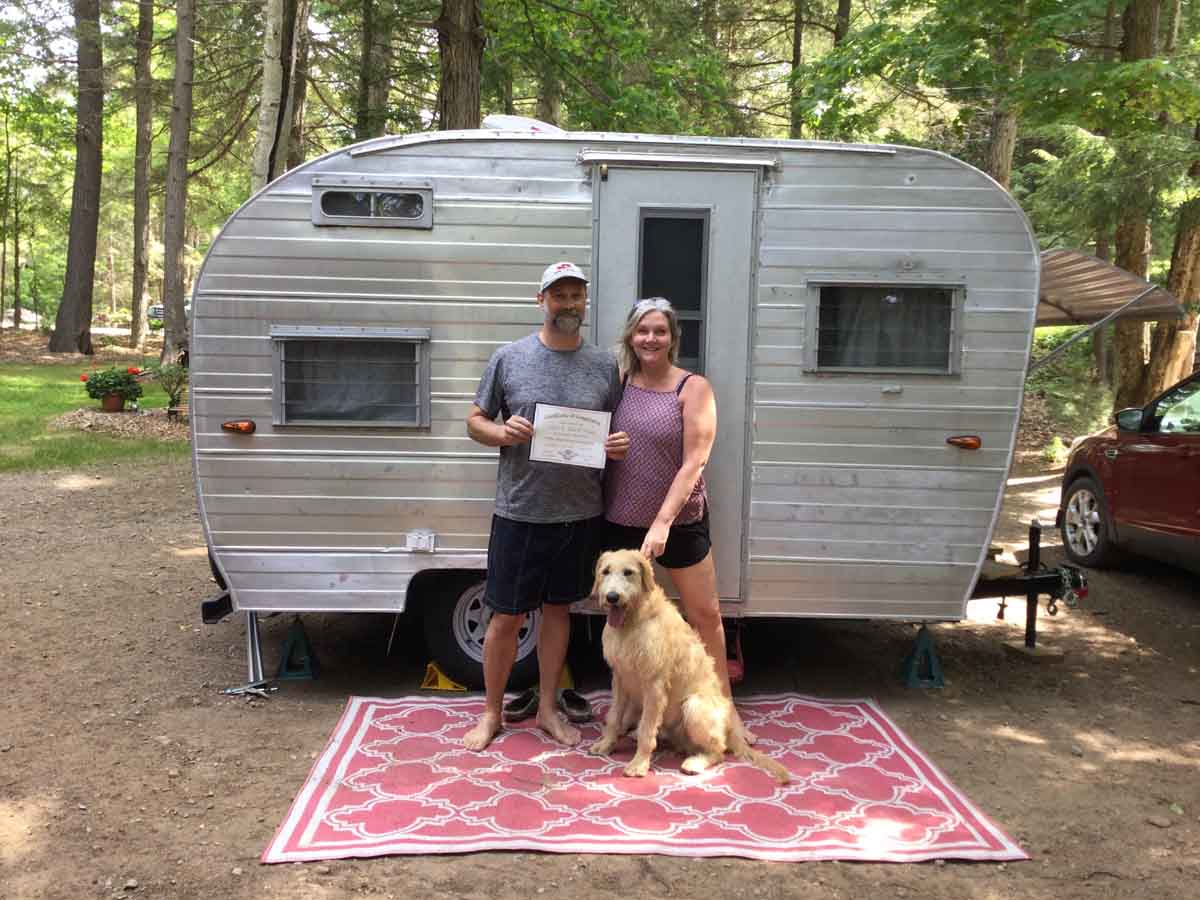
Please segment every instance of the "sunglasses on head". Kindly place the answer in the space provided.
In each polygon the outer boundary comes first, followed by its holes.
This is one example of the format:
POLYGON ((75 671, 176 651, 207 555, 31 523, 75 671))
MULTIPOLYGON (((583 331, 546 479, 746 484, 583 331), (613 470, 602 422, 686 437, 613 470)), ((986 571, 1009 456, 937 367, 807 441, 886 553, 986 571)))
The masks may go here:
POLYGON ((635 300, 631 310, 631 315, 641 314, 653 310, 673 312, 673 308, 669 301, 661 297, 655 297, 643 299, 635 300))

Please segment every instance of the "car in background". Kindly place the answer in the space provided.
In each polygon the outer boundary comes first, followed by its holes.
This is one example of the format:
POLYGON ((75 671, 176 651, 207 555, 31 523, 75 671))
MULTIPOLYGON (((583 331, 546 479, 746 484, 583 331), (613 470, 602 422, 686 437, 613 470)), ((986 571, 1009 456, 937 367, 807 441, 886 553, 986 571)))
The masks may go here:
POLYGON ((1116 414, 1114 426, 1074 444, 1063 475, 1061 504, 1056 519, 1068 558, 1090 568, 1115 565, 1126 550, 1200 573, 1200 371, 1179 382, 1143 408, 1124 409, 1116 414))
MULTIPOLYGON (((147 311, 147 319, 152 323, 162 324, 165 318, 165 308, 163 304, 159 303, 150 306, 147 311)), ((186 316, 190 316, 190 304, 185 304, 184 310, 186 316)))

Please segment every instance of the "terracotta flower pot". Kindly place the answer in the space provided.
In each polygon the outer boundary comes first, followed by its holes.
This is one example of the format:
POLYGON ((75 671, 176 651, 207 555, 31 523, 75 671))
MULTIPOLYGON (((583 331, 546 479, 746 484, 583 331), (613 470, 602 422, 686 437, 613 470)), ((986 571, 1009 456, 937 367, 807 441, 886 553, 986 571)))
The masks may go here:
POLYGON ((125 399, 122 394, 114 393, 104 395, 101 399, 101 405, 104 412, 119 412, 124 409, 125 399))

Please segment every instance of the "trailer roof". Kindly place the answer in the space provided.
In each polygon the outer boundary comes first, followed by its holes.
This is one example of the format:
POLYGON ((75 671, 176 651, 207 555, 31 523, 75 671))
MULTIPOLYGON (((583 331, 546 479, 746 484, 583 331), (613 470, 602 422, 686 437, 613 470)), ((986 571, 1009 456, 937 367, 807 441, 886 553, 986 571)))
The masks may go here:
POLYGON ((1144 293, 1143 297, 1116 318, 1159 319, 1177 317, 1181 311, 1181 304, 1171 293, 1127 271, 1089 254, 1074 250, 1056 249, 1041 252, 1041 276, 1037 317, 1037 326, 1054 325, 1091 324, 1099 321, 1144 293))

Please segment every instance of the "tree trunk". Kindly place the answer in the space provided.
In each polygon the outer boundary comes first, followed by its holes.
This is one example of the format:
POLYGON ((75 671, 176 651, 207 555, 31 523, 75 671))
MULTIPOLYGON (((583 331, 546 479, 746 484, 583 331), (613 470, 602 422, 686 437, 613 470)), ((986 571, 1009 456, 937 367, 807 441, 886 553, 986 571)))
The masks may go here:
MULTIPOLYGON (((1149 218, 1153 187, 1148 175, 1143 178, 1144 184, 1135 185, 1122 205, 1115 236, 1116 250, 1115 264, 1140 277, 1147 277, 1151 236, 1149 218)), ((1114 329, 1113 348, 1116 387, 1115 409, 1143 405, 1149 398, 1147 394, 1145 347, 1145 327, 1143 322, 1118 321, 1114 329)), ((1155 55, 1161 0, 1129 0, 1122 17, 1121 59, 1127 63, 1151 58, 1155 55)), ((1130 160, 1130 171, 1138 171, 1138 167, 1130 160)))
POLYGON ((8 226, 11 190, 13 182, 12 175, 12 160, 11 137, 8 127, 8 116, 5 110, 4 124, 5 130, 5 175, 2 208, 0 208, 0 329, 2 329, 5 315, 7 290, 7 268, 8 226))
POLYGON ((22 313, 21 275, 21 255, 20 182, 19 170, 14 165, 14 182, 15 188, 12 202, 13 210, 13 302, 12 306, 14 330, 19 329, 21 325, 22 313))
POLYGON ((310 70, 309 61, 311 40, 308 23, 310 0, 301 0, 297 16, 297 33, 296 56, 292 90, 288 93, 292 99, 291 107, 290 136, 288 143, 287 169, 294 169, 305 161, 306 154, 304 126, 308 79, 310 70))
POLYGON ((299 27, 307 30, 307 22, 300 19, 302 0, 284 0, 282 16, 281 39, 281 97, 271 153, 271 162, 267 177, 268 182, 283 174, 287 168, 295 99, 294 88, 299 27))
POLYGON ((1002 74, 1003 80, 992 99, 992 105, 986 170, 991 177, 1007 191, 1010 187, 1013 160, 1018 130, 1018 113, 1012 106, 1007 80, 1019 78, 1023 70, 1023 58, 1010 52, 1010 39, 1012 31, 1024 28, 1026 16, 1024 0, 1012 4, 1011 19, 1002 18, 997 27, 998 33, 991 43, 991 57, 996 70, 1002 74))
POLYGON ((535 116, 539 120, 554 125, 559 125, 561 120, 562 86, 557 71, 551 62, 543 58, 539 78, 538 96, 535 116))
POLYGON ((130 346, 138 350, 144 346, 146 329, 146 285, 149 260, 149 189, 152 143, 152 88, 151 55, 154 7, 153 0, 139 0, 136 45, 135 83, 136 124, 133 211, 133 244, 130 346))
POLYGON ((164 320, 164 342, 161 360, 174 364, 188 348, 187 321, 185 311, 185 237, 186 211, 194 64, 194 48, 193 41, 195 0, 178 0, 176 7, 176 51, 163 224, 164 263, 163 286, 164 320))
POLYGON ((480 125, 480 88, 482 59, 485 40, 479 0, 443 0, 440 15, 433 25, 437 29, 441 75, 439 89, 439 125, 443 130, 474 129, 480 125))
MULTIPOLYGON (((1167 289, 1184 304, 1185 314, 1181 319, 1165 320, 1158 323, 1152 341, 1150 364, 1145 377, 1147 399, 1154 397, 1192 371, 1197 350, 1197 331, 1200 309, 1200 198, 1194 197, 1184 203, 1180 209, 1167 284, 1167 289)), ((1194 182, 1200 182, 1200 159, 1189 167, 1188 174, 1194 182)), ((1195 136, 1200 150, 1200 124, 1196 125, 1195 136)))
POLYGON ((284 0, 264 0, 264 36, 262 66, 262 82, 254 147, 252 152, 251 191, 256 192, 266 185, 270 179, 272 158, 283 95, 283 69, 281 57, 284 0))
POLYGON ((386 134, 389 117, 388 101, 391 87, 392 28, 394 23, 394 8, 390 0, 364 0, 360 51, 359 84, 356 105, 355 135, 358 141, 386 134))
POLYGON ((90 329, 99 218, 102 163, 103 112, 102 47, 99 0, 74 0, 74 11, 77 46, 78 84, 75 167, 63 296, 49 343, 49 351, 93 353, 90 329))
POLYGON ((807 0, 793 0, 791 74, 789 81, 790 107, 789 139, 801 139, 803 126, 800 110, 800 101, 803 89, 799 81, 799 71, 803 63, 804 19, 806 14, 807 0))
POLYGON ((835 20, 834 37, 833 41, 835 46, 840 45, 848 35, 850 22, 851 4, 850 0, 838 0, 835 20))

